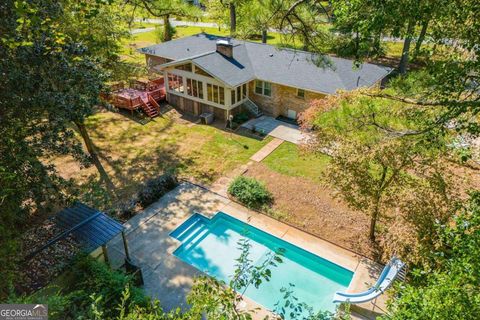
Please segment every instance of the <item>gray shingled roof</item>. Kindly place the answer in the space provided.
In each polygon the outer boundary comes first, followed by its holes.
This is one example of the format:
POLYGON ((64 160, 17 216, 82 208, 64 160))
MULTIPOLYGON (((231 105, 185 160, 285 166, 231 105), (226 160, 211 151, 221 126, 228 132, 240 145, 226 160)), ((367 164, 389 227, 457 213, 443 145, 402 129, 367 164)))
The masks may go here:
POLYGON ((271 45, 231 39, 234 46, 233 51, 233 58, 227 58, 216 51, 216 41, 224 38, 213 35, 202 33, 196 35, 140 49, 138 52, 163 57, 177 61, 182 60, 190 60, 223 82, 233 87, 254 79, 258 79, 293 87, 330 94, 334 94, 338 89, 349 90, 364 86, 371 86, 383 78, 390 72, 392 68, 366 63, 362 64, 359 68, 355 68, 352 60, 328 56, 320 56, 315 54, 297 50, 277 48, 271 45), (319 65, 319 58, 325 62, 319 65))

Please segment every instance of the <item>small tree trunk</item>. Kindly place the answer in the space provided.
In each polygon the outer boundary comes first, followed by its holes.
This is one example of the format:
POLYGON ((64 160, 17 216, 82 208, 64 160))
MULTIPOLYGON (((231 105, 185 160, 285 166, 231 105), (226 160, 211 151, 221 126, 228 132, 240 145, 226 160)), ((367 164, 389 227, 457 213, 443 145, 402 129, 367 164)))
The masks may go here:
POLYGON ((76 126, 77 126, 82 137, 88 152, 93 163, 97 169, 99 173, 101 178, 105 183, 109 192, 114 196, 115 194, 115 188, 111 180, 102 165, 99 159, 92 141, 89 136, 84 123, 79 122, 75 122, 76 126))
POLYGON ((374 200, 374 208, 371 215, 369 235, 370 240, 374 243, 376 239, 375 230, 377 221, 379 216, 380 210, 379 211, 382 194, 388 182, 386 184, 386 180, 388 171, 388 167, 384 166, 383 165, 382 172, 379 182, 379 187, 376 193, 374 200))
POLYGON ((168 14, 163 16, 164 26, 164 42, 169 41, 171 40, 170 27, 169 16, 168 14))
POLYGON ((263 30, 262 31, 262 43, 267 43, 267 30, 265 29, 263 30))
POLYGON ((420 52, 421 46, 425 38, 426 34, 428 28, 429 20, 427 20, 422 23, 422 28, 418 38, 415 46, 415 50, 413 55, 413 59, 415 59, 418 55, 420 52))
POLYGON ((407 29, 407 33, 404 42, 401 59, 398 67, 400 74, 404 74, 406 73, 409 59, 409 54, 410 46, 412 38, 412 34, 414 29, 415 23, 411 20, 408 24, 407 29))
POLYGON ((230 34, 231 36, 235 36, 236 32, 236 9, 235 4, 231 1, 229 6, 230 12, 230 34))
POLYGON ((377 56, 380 52, 381 48, 381 40, 382 36, 381 32, 376 35, 375 34, 374 41, 373 45, 374 47, 375 53, 377 56))
POLYGON ((355 33, 355 56, 356 60, 359 60, 359 54, 360 56, 359 49, 359 43, 360 39, 359 38, 359 34, 358 29, 355 33))
POLYGON ((373 242, 375 242, 376 238, 375 229, 376 229, 376 225, 378 218, 379 212, 378 207, 378 203, 377 205, 372 213, 370 222, 369 235, 369 239, 373 242))

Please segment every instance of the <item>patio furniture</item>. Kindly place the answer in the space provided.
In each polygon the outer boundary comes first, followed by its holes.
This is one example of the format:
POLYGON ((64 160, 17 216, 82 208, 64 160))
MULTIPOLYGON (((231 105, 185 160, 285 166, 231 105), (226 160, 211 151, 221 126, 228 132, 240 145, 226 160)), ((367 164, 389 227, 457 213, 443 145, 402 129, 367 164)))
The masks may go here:
POLYGON ((401 274, 404 269, 405 265, 399 258, 393 257, 383 270, 379 278, 374 286, 365 291, 360 293, 356 293, 336 292, 333 299, 333 303, 339 303, 344 302, 348 303, 357 304, 367 302, 372 300, 376 298, 385 292, 393 283, 396 278, 401 274))

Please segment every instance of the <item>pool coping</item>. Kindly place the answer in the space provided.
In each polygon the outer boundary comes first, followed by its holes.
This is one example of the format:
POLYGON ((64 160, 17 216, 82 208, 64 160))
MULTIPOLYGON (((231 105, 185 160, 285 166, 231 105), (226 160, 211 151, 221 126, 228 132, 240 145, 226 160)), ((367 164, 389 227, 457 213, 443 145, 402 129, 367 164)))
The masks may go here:
MULTIPOLYGON (((235 202, 231 201, 218 211, 222 211, 237 219, 283 240, 353 272, 353 276, 346 292, 361 292, 374 284, 383 266, 363 256, 299 229, 258 212, 253 211, 246 208, 235 202)), ((385 308, 385 295, 377 298, 375 305, 368 303, 359 304, 358 307, 377 312, 385 308)), ((210 215, 208 216, 213 216, 217 213, 210 215)))
MULTIPOLYGON (((187 261, 185 261, 177 255, 175 254, 185 243, 181 240, 178 239, 176 235, 174 235, 178 230, 190 220, 196 216, 206 220, 210 223, 215 219, 219 218, 222 216, 226 216, 230 219, 236 220, 272 237, 279 239, 287 244, 307 253, 315 256, 322 260, 324 260, 328 263, 334 265, 339 268, 344 269, 352 273, 352 277, 349 282, 349 287, 353 280, 354 274, 355 276, 355 271, 334 262, 325 258, 320 254, 315 253, 291 242, 268 232, 261 227, 253 225, 249 222, 243 221, 232 215, 227 212, 220 210, 213 214, 207 216, 201 212, 195 211, 179 223, 176 228, 175 228, 169 232, 169 236, 176 240, 178 246, 172 249, 169 253, 173 255, 182 261, 189 264, 187 261)), ((253 306, 255 304, 266 310, 268 312, 274 314, 274 312, 265 306, 258 302, 252 299, 247 296, 242 296, 242 299, 246 300, 246 307, 253 306), (244 299, 247 298, 248 300, 244 299)), ((207 273, 199 269, 199 271, 207 275, 207 273)), ((186 230, 182 230, 181 235, 186 230)))
MULTIPOLYGON (((185 296, 191 287, 194 278, 203 273, 191 265, 187 264, 172 253, 183 243, 170 236, 170 232, 176 229, 196 212, 208 218, 215 216, 219 211, 301 248, 353 272, 353 277, 347 290, 349 292, 356 292, 363 291, 376 281, 382 267, 371 260, 344 248, 261 213, 250 210, 226 197, 212 191, 207 188, 188 182, 182 182, 179 186, 124 224, 130 248, 131 257, 144 269, 145 289, 147 294, 160 299, 166 310, 180 306, 182 308, 186 307, 185 296)), ((373 303, 367 303, 359 306, 367 312, 383 313, 385 296, 381 296, 373 303)), ((120 238, 109 245, 113 260, 113 255, 117 256, 119 262, 123 261, 122 243, 120 238)), ((255 309, 261 306, 244 296, 247 310, 255 309)), ((265 315, 272 314, 263 308, 254 315, 254 319, 263 319, 265 315)))

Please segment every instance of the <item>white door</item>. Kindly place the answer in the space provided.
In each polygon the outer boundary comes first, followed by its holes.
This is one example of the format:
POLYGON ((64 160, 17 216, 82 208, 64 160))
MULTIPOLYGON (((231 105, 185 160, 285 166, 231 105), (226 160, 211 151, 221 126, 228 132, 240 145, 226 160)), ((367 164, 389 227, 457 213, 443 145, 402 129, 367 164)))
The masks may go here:
POLYGON ((287 111, 287 116, 288 118, 296 120, 297 118, 297 112, 293 110, 289 109, 287 111))

